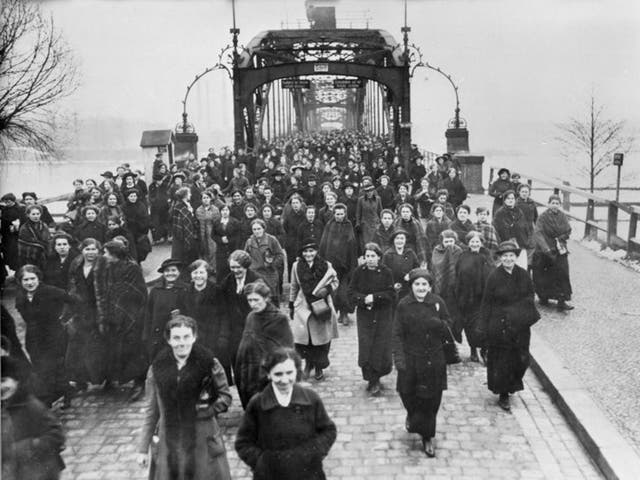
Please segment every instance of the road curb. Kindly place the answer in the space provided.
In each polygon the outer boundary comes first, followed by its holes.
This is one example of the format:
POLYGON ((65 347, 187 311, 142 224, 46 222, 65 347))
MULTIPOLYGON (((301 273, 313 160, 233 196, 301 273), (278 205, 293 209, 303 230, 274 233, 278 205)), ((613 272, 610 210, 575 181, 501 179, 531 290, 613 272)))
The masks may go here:
POLYGON ((640 478, 640 458, 628 441, 623 437, 596 404, 580 380, 565 367, 562 360, 541 336, 532 331, 530 351, 531 355, 531 367, 578 437, 590 456, 608 480, 636 480, 640 478))

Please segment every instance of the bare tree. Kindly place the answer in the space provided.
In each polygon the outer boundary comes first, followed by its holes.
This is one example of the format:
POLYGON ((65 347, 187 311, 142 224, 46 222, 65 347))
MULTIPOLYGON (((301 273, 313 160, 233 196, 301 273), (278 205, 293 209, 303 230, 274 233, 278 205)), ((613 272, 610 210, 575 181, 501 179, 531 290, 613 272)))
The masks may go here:
POLYGON ((597 104, 594 94, 592 94, 589 103, 586 119, 571 118, 567 123, 557 125, 560 133, 557 139, 561 146, 561 154, 568 162, 577 163, 576 167, 579 172, 587 175, 590 181, 590 191, 593 192, 595 185, 595 179, 608 167, 613 164, 613 153, 619 152, 627 154, 632 150, 635 138, 625 133, 626 121, 616 121, 606 118, 604 113, 605 107, 597 104))
POLYGON ((0 0, 0 148, 5 154, 11 146, 30 147, 42 152, 55 153, 57 145, 55 128, 59 115, 56 105, 59 100, 72 94, 78 88, 78 73, 73 56, 62 36, 55 28, 53 18, 47 18, 42 14, 38 3, 25 0, 0 0))

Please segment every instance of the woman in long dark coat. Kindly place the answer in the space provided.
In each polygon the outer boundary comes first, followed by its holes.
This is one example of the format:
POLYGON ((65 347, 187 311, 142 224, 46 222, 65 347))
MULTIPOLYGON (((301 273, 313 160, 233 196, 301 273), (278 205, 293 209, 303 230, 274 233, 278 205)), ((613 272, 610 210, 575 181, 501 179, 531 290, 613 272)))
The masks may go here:
POLYGON ((15 195, 11 193, 7 193, 2 196, 0 200, 0 235, 2 239, 0 243, 0 251, 8 267, 16 271, 19 267, 18 243, 21 213, 21 210, 16 201, 15 195))
POLYGON ((455 209, 465 201, 468 195, 465 187, 458 175, 458 170, 453 167, 449 168, 447 177, 440 182, 439 187, 441 189, 446 189, 449 195, 449 199, 454 209, 455 209))
POLYGON ((64 367, 64 358, 66 346, 66 336, 63 321, 65 303, 71 303, 72 299, 64 290, 41 283, 42 273, 38 267, 27 264, 17 272, 16 277, 21 287, 16 295, 15 306, 26 324, 25 346, 31 360, 34 372, 38 378, 41 389, 38 393, 38 397, 49 406, 62 395, 66 394, 68 389, 64 367))
POLYGON ((222 365, 229 365, 229 331, 230 325, 225 316, 224 304, 226 299, 222 295, 220 286, 210 280, 211 267, 206 261, 199 259, 192 263, 188 268, 191 278, 191 282, 186 293, 186 314, 197 321, 198 329, 198 342, 213 353, 222 365))
POLYGON ((150 216, 148 212, 147 206, 140 197, 140 193, 138 189, 130 189, 123 192, 125 196, 125 200, 122 206, 126 228, 130 231, 135 241, 135 247, 136 256, 135 260, 139 263, 145 259, 151 250, 151 246, 148 237, 148 233, 151 225, 150 216))
POLYGON ((318 246, 314 239, 309 239, 302 244, 300 251, 300 259, 295 262, 292 269, 289 305, 294 341, 296 350, 305 360, 304 376, 309 377, 311 371, 315 369, 315 378, 319 381, 324 378, 323 370, 329 366, 329 353, 332 339, 338 337, 337 324, 337 314, 334 307, 331 294, 339 285, 337 274, 330 263, 318 256, 318 246), (318 315, 313 311, 312 304, 324 298, 329 307, 328 311, 318 315))
POLYGON ((287 255, 287 261, 288 273, 290 273, 291 268, 296 258, 297 253, 297 236, 300 225, 305 221, 305 211, 306 207, 303 203, 302 197, 298 194, 294 194, 290 199, 283 212, 282 219, 283 228, 285 233, 284 248, 287 255))
POLYGON ((321 461, 327 455, 337 436, 336 426, 329 417, 321 400, 313 390, 298 385, 295 380, 299 374, 301 365, 300 357, 291 349, 279 348, 265 359, 265 369, 268 373, 269 384, 249 402, 239 428, 235 445, 239 457, 252 469, 254 480, 326 480, 321 461), (291 397, 287 404, 283 398, 291 397))
POLYGON ((20 266, 28 264, 35 265, 42 271, 45 266, 50 247, 50 235, 48 226, 41 221, 42 208, 38 205, 28 206, 25 212, 27 220, 20 228, 18 238, 18 244, 19 262, 20 266))
POLYGON ((494 197, 492 212, 492 216, 494 217, 499 208, 503 206, 503 194, 508 190, 512 189, 513 186, 510 180, 511 174, 507 168, 501 168, 498 172, 498 178, 491 184, 488 192, 490 196, 494 197))
POLYGON ((173 207, 171 228, 172 236, 172 258, 181 261, 186 266, 198 258, 199 246, 199 226, 191 205, 189 202, 191 198, 191 190, 187 187, 182 187, 175 192, 176 201, 173 207))
POLYGON ((396 229, 390 239, 392 246, 382 255, 382 264, 389 268, 392 274, 394 286, 398 300, 403 298, 409 291, 408 275, 410 271, 420 266, 420 263, 414 251, 406 247, 407 232, 401 229, 396 229))
POLYGON ((427 251, 429 251, 429 247, 424 230, 420 222, 414 215, 413 207, 409 204, 403 204, 398 207, 400 214, 394 221, 394 228, 403 230, 407 232, 406 239, 406 246, 415 252, 422 266, 425 267, 428 263, 427 251))
POLYGON ((540 317, 534 303, 534 287, 528 272, 514 263, 520 252, 518 245, 511 241, 500 243, 497 253, 500 257, 501 264, 488 277, 481 305, 481 315, 479 325, 479 332, 487 348, 487 377, 489 390, 499 395, 498 405, 506 411, 510 410, 509 395, 523 389, 523 377, 530 362, 529 348, 530 338, 530 328, 540 317))
POLYGON ((430 457, 436 456, 432 440, 436 433, 436 417, 440 406, 443 390, 447 389, 447 376, 446 363, 441 341, 447 334, 447 328, 450 320, 445 302, 430 290, 434 279, 426 269, 414 269, 409 274, 410 293, 399 302, 394 320, 392 337, 394 362, 398 372, 397 389, 407 413, 406 427, 409 432, 421 434, 424 453, 430 457))
POLYGON ((360 240, 360 248, 363 249, 364 245, 372 241, 380 221, 380 216, 382 209, 382 205, 381 200, 376 193, 374 185, 369 177, 365 177, 361 191, 364 192, 357 200, 355 227, 360 240))
POLYGON ((106 375, 108 382, 118 381, 122 384, 134 379, 134 387, 131 393, 131 399, 136 400, 142 395, 145 377, 148 365, 147 356, 142 337, 147 299, 147 289, 140 265, 128 259, 128 252, 124 244, 117 241, 110 241, 104 245, 106 264, 104 271, 99 274, 96 280, 96 296, 98 315, 98 328, 107 344, 108 368, 106 375))
POLYGON ((102 383, 106 377, 106 344, 98 329, 96 291, 96 278, 105 267, 105 259, 100 255, 101 245, 96 239, 85 239, 81 245, 81 254, 71 264, 69 275, 69 294, 74 300, 71 319, 68 324, 69 339, 65 359, 68 378, 76 383, 78 391, 86 388, 87 382, 98 384, 102 383))
POLYGON ((221 218, 214 221, 212 229, 212 237, 216 245, 216 281, 221 282, 230 272, 228 262, 230 254, 239 247, 239 241, 241 234, 241 226, 240 221, 230 216, 230 208, 227 204, 220 208, 221 218))
POLYGON ((395 293, 391 271, 385 266, 379 264, 382 254, 377 244, 370 243, 365 246, 365 264, 354 271, 349 288, 350 297, 357 308, 358 352, 358 364, 362 371, 363 378, 368 382, 367 391, 372 395, 378 395, 381 390, 380 378, 390 373, 392 368, 391 349, 391 340, 393 309, 395 298, 395 293))
POLYGON ((541 214, 536 223, 534 234, 535 245, 533 273, 535 288, 541 304, 547 304, 549 299, 557 299, 557 307, 560 311, 574 309, 573 305, 566 302, 571 299, 572 291, 569 273, 567 242, 571 233, 571 227, 567 217, 560 209, 560 197, 552 194, 549 198, 547 210, 541 214))
POLYGON ((161 350, 149 369, 146 381, 145 416, 138 442, 138 463, 145 468, 149 460, 149 449, 154 435, 158 436, 157 452, 151 458, 150 480, 230 480, 231 476, 221 429, 217 421, 217 415, 227 411, 232 399, 223 369, 211 352, 197 343, 197 324, 192 318, 178 315, 165 326, 165 339, 170 346, 161 350))
MULTIPOLYGON (((468 343, 470 347, 470 361, 479 362, 477 349, 482 347, 482 339, 478 338, 477 331, 480 314, 480 308, 487 278, 493 269, 492 253, 484 247, 482 235, 475 230, 467 234, 466 241, 469 248, 462 251, 456 265, 456 275, 455 296, 462 326, 468 343)), ((481 354, 484 359, 486 353, 482 348, 481 354)))
POLYGON ((469 232, 477 230, 469 218, 471 211, 470 207, 465 204, 462 205, 458 206, 456 213, 456 219, 450 222, 448 228, 456 233, 458 237, 459 246, 464 247, 466 244, 466 237, 469 232))
POLYGON ((457 245, 458 238, 456 233, 451 230, 446 230, 441 233, 440 239, 440 243, 433 249, 431 266, 434 279, 433 284, 434 292, 440 296, 446 303, 449 314, 451 318, 452 328, 452 332, 457 342, 462 342, 461 332, 463 328, 458 307, 458 303, 455 295, 456 289, 456 273, 457 263, 462 252, 461 247, 457 245))
POLYGON ((67 291, 69 279, 69 272, 72 261, 77 257, 79 253, 77 249, 72 246, 73 241, 71 236, 63 232, 59 232, 53 235, 53 252, 48 256, 43 273, 43 279, 45 283, 62 289, 67 291))
POLYGON ((243 408, 246 408, 252 396, 262 390, 268 382, 266 374, 263 369, 262 363, 270 353, 279 347, 293 347, 293 337, 288 317, 270 302, 271 292, 268 286, 262 280, 245 286, 244 291, 248 303, 252 310, 247 317, 245 327, 236 357, 235 379, 238 392, 243 408))

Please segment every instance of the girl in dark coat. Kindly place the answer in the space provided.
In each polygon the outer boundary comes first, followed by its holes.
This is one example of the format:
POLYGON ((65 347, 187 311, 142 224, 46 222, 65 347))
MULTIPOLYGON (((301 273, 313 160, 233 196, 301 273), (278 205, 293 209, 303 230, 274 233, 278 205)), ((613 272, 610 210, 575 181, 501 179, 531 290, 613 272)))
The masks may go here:
POLYGON ((523 390, 522 380, 530 361, 529 349, 530 335, 530 328, 540 317, 534 303, 534 291, 532 282, 526 270, 514 264, 520 252, 518 245, 511 241, 500 243, 497 253, 500 257, 501 263, 488 277, 482 301, 479 328, 479 333, 483 338, 488 350, 487 355, 487 377, 489 390, 499 395, 498 405, 506 411, 510 410, 509 394, 523 390))
POLYGON ((358 364, 362 370, 363 379, 368 381, 367 391, 374 396, 381 392, 380 377, 389 374, 392 366, 391 351, 391 332, 395 295, 392 273, 385 265, 379 265, 382 254, 377 244, 370 243, 365 246, 365 264, 354 271, 349 287, 349 293, 353 303, 357 308, 358 350, 358 364))
POLYGON ((400 301, 397 308, 393 326, 393 356, 395 365, 398 372, 397 389, 407 413, 406 427, 409 432, 421 434, 424 453, 430 457, 436 456, 432 440, 436 432, 436 417, 440 406, 443 390, 447 389, 447 374, 445 358, 442 347, 443 337, 448 334, 449 317, 445 302, 438 296, 431 292, 432 277, 426 269, 414 269, 409 274, 409 283, 412 291, 400 301))
POLYGON ((461 333, 463 329, 459 313, 457 300, 455 295, 456 289, 456 274, 457 262, 463 250, 457 244, 458 238, 455 232, 451 230, 444 230, 441 235, 439 244, 433 249, 431 266, 434 279, 433 284, 434 292, 440 296, 446 303, 448 311, 452 320, 452 332, 457 342, 462 342, 461 333))
POLYGON ((505 168, 501 168, 498 172, 498 178, 489 186, 489 195, 494 197, 492 212, 492 216, 494 217, 499 208, 503 206, 503 194, 508 190, 512 189, 512 184, 510 180, 511 175, 509 170, 505 168))
POLYGON ((458 172, 456 168, 449 168, 447 178, 441 181, 438 188, 446 189, 449 195, 449 199, 454 209, 455 209, 465 201, 468 195, 465 187, 458 175, 458 172))
POLYGON ((457 218, 450 223, 448 228, 456 233, 458 237, 458 244, 462 247, 466 246, 466 237, 468 233, 475 230, 475 226, 469 218, 471 211, 469 205, 462 205, 458 206, 456 213, 457 218))
POLYGON ((49 251, 50 232, 47 226, 41 220, 42 208, 38 205, 27 206, 26 213, 27 221, 20 227, 18 238, 18 244, 19 262, 20 266, 28 264, 35 265, 41 270, 44 268, 49 251))
POLYGON ((230 323, 226 321, 224 305, 225 301, 219 286, 210 280, 210 266, 206 261, 199 259, 192 263, 188 269, 190 273, 191 281, 186 293, 186 314, 197 321, 198 329, 198 343, 214 353, 215 357, 224 365, 229 365, 229 333, 230 323))
POLYGON ((199 244, 199 226, 190 203, 191 191, 188 187, 182 187, 176 191, 175 195, 176 199, 172 212, 172 221, 171 225, 172 239, 172 258, 181 262, 186 266, 198 258, 199 244))
POLYGON ((211 352, 197 343, 197 323, 191 318, 179 314, 165 326, 165 338, 170 348, 165 347, 157 356, 149 369, 146 382, 145 416, 138 444, 138 463, 144 467, 148 464, 150 446, 154 435, 158 436, 157 452, 150 461, 154 464, 149 476, 149 480, 230 480, 231 476, 221 429, 216 417, 227 410, 233 400, 221 365, 211 352))
POLYGON ((76 248, 72 247, 72 237, 64 232, 59 232, 53 235, 53 252, 48 256, 43 274, 43 278, 45 283, 62 289, 67 291, 69 279, 69 270, 72 262, 79 253, 76 248))
POLYGON ((2 480, 58 480, 65 465, 60 455, 64 447, 65 438, 59 419, 28 390, 29 365, 10 357, 1 357, 2 381, 2 480))
POLYGON ((323 234, 324 226, 323 222, 317 218, 317 208, 313 205, 308 205, 305 210, 305 221, 299 225, 297 234, 296 247, 297 252, 299 252, 301 247, 306 240, 312 240, 316 243, 319 243, 323 234))
POLYGON ((264 367, 267 372, 269 382, 266 387, 249 402, 239 428, 235 445, 238 455, 252 470, 254 480, 326 480, 321 461, 327 455, 337 436, 336 426, 329 417, 320 398, 314 391, 296 384, 296 379, 300 371, 301 359, 292 349, 279 348, 266 358, 264 367))
POLYGON ((262 363, 270 353, 279 347, 293 347, 293 338, 288 317, 282 313, 270 301, 271 291, 263 281, 246 284, 244 291, 248 303, 252 310, 247 317, 243 334, 237 352, 235 368, 235 379, 239 395, 243 408, 246 408, 252 396, 264 389, 267 383, 267 377, 262 367, 262 363))
POLYGON ((65 362, 68 378, 76 384, 78 391, 86 388, 87 382, 100 385, 106 378, 106 343, 98 329, 96 291, 95 281, 105 267, 105 259, 100 254, 101 247, 100 243, 93 239, 85 239, 81 245, 81 255, 73 260, 69 274, 69 294, 74 300, 71 319, 67 324, 67 330, 69 337, 65 358, 65 362))
POLYGON ((294 262, 297 256, 298 240, 297 236, 298 230, 305 220, 305 208, 300 195, 294 194, 289 201, 288 209, 286 205, 282 217, 283 228, 285 233, 285 242, 283 246, 287 255, 287 265, 289 274, 294 262))
POLYGON ((96 297, 98 316, 97 322, 99 331, 107 344, 107 352, 108 358, 106 363, 109 367, 106 375, 109 382, 118 381, 122 384, 134 379, 134 387, 131 393, 131 400, 136 400, 142 395, 146 372, 148 365, 147 356, 142 337, 147 299, 147 287, 139 265, 128 259, 128 252, 124 244, 111 240, 104 245, 106 264, 104 271, 99 273, 96 280, 96 297))
POLYGON ((566 301, 571 300, 572 290, 569 273, 567 242, 571 233, 571 227, 567 217, 560 209, 560 198, 556 194, 549 197, 548 209, 539 216, 534 233, 535 246, 533 272, 533 279, 536 291, 542 305, 547 304, 549 299, 557 299, 557 308, 562 311, 575 308, 566 301))
POLYGON ((398 300, 403 298, 409 292, 408 275, 410 271, 421 266, 415 252, 409 248, 406 248, 406 242, 407 232, 401 229, 396 229, 391 237, 392 246, 383 254, 382 263, 391 270, 394 286, 398 300))
POLYGON ((146 317, 143 332, 143 336, 147 349, 149 361, 152 362, 159 351, 165 347, 164 330, 165 326, 170 319, 174 311, 184 312, 186 308, 186 296, 187 286, 180 281, 181 271, 185 265, 177 259, 166 259, 157 270, 163 275, 159 283, 150 289, 148 296, 146 317))
POLYGON ((8 267, 13 270, 17 270, 20 266, 19 261, 19 255, 18 242, 20 225, 21 209, 17 204, 15 194, 9 193, 2 196, 0 203, 0 235, 2 239, 0 243, 0 251, 8 267))
POLYGON ((373 242, 379 245, 383 252, 392 246, 391 240, 391 236, 395 230, 393 226, 394 218, 394 214, 392 210, 385 209, 380 213, 381 221, 375 233, 373 242))
MULTIPOLYGON (((516 205, 516 196, 514 190, 507 190, 503 196, 503 206, 499 208, 494 217, 493 222, 499 241, 502 242, 510 240, 515 241, 520 248, 525 248, 529 240, 530 229, 527 225, 523 212, 516 205)), ((518 265, 527 270, 527 257, 524 250, 518 260, 518 265)))
POLYGON ((34 265, 25 265, 17 272, 16 277, 22 288, 17 292, 15 306, 26 324, 25 348, 31 360, 34 372, 38 377, 42 391, 38 393, 38 397, 49 407, 54 401, 67 392, 67 385, 64 368, 64 358, 66 346, 66 337, 62 320, 63 316, 65 303, 72 303, 71 299, 64 290, 41 283, 42 272, 34 265))
POLYGON ((248 269, 251 265, 251 258, 248 253, 242 250, 236 250, 231 253, 228 259, 229 267, 231 271, 224 279, 221 284, 221 289, 224 300, 224 316, 221 322, 226 322, 225 328, 229 333, 229 339, 227 351, 227 355, 222 355, 220 359, 227 374, 230 385, 233 385, 231 371, 233 367, 235 376, 236 356, 243 333, 247 316, 251 310, 244 292, 244 287, 262 278, 255 271, 248 269))
POLYGON ((430 259, 435 246, 440 242, 440 236, 443 231, 448 229, 448 227, 451 221, 445 214, 445 209, 443 205, 439 203, 435 203, 432 207, 430 220, 427 221, 425 232, 430 250, 427 253, 430 259))
MULTIPOLYGON (((486 281, 493 268, 492 256, 491 252, 484 248, 482 235, 478 232, 472 231, 466 236, 466 243, 470 246, 461 253, 456 265, 456 277, 455 295, 462 325, 465 333, 466 338, 471 350, 470 361, 478 362, 477 348, 482 347, 481 339, 477 335, 477 331, 480 314, 480 308, 486 281)), ((484 359, 484 349, 481 353, 484 359)))
POLYGON ((215 221, 212 228, 212 237, 216 245, 216 279, 220 284, 230 272, 228 264, 229 255, 238 248, 241 234, 241 224, 238 220, 230 216, 230 207, 226 205, 220 208, 221 218, 215 221))
POLYGON ((399 207, 400 214, 394 223, 394 228, 404 230, 407 234, 406 247, 414 251, 424 268, 428 263, 428 259, 426 253, 429 249, 426 236, 419 220, 413 214, 413 207, 407 203, 399 207))
POLYGON ((151 246, 148 238, 148 234, 150 226, 150 217, 145 203, 139 198, 140 194, 137 189, 131 189, 124 192, 126 199, 122 207, 126 226, 133 236, 135 240, 136 250, 136 259, 138 263, 143 261, 151 250, 151 246))
POLYGON ((81 242, 85 239, 92 238, 101 243, 105 243, 106 237, 107 226, 99 221, 98 222, 99 208, 93 205, 89 205, 82 208, 81 213, 82 219, 75 229, 74 231, 74 235, 77 241, 81 242))

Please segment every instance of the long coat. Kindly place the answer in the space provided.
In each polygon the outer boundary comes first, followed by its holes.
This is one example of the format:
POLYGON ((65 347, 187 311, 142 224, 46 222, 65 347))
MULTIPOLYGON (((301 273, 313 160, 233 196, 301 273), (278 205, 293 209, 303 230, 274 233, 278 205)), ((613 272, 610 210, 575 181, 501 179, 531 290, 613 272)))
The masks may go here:
POLYGON ((119 260, 115 262, 107 264, 103 271, 98 274, 96 280, 96 298, 98 314, 98 325, 103 327, 105 332, 104 336, 108 344, 109 368, 108 378, 112 380, 118 380, 122 383, 134 379, 140 378, 146 371, 148 366, 147 357, 142 338, 147 300, 147 289, 140 266, 129 260, 119 260))
POLYGON ((164 349, 154 361, 147 375, 144 420, 138 443, 138 452, 146 455, 157 427, 159 441, 152 463, 153 467, 150 473, 150 480, 204 480, 217 479, 226 480, 231 478, 221 431, 216 418, 221 413, 227 411, 232 399, 223 369, 218 361, 206 350, 194 345, 186 365, 179 371, 173 353, 169 348, 164 349), (192 475, 185 474, 190 470, 192 475))
POLYGON ((20 386, 12 397, 2 404, 2 480, 57 480, 65 466, 60 454, 64 446, 65 437, 59 419, 42 403, 20 386))
POLYGON ((262 367, 262 363, 268 354, 279 347, 293 347, 293 338, 288 317, 282 313, 273 304, 269 303, 262 312, 251 312, 248 316, 236 357, 235 378, 238 391, 243 408, 247 406, 252 396, 262 390, 267 383, 266 373, 262 367))
POLYGON ((567 300, 571 298, 572 290, 569 273, 567 242, 571 233, 571 228, 566 214, 558 210, 548 209, 538 217, 533 235, 535 249, 533 257, 533 278, 536 292, 540 298, 546 299, 551 298, 567 300), (559 246, 564 253, 559 252, 559 246))
POLYGON ((381 200, 375 192, 371 198, 367 198, 366 193, 357 200, 356 219, 355 225, 360 237, 360 245, 362 249, 366 243, 372 242, 377 228, 380 223, 380 214, 382 210, 382 205, 381 200))
POLYGON ((224 298, 218 285, 209 282, 203 290, 198 292, 191 283, 186 292, 186 306, 185 313, 196 320, 198 327, 198 342, 203 346, 213 352, 215 356, 223 366, 229 366, 229 346, 230 324, 225 317, 224 298))
POLYGON ((172 258, 180 260, 187 265, 198 258, 199 248, 199 226, 198 222, 190 208, 184 201, 179 201, 175 203, 172 213, 172 233, 173 237, 172 246, 172 258))
POLYGON ((401 255, 392 245, 382 256, 381 263, 390 269, 392 274, 394 286, 400 283, 400 288, 396 290, 397 298, 400 299, 404 297, 409 291, 409 285, 405 278, 405 277, 411 270, 420 266, 419 260, 413 250, 405 248, 401 255))
POLYGON ((481 306, 481 315, 479 325, 479 334, 488 348, 488 359, 487 368, 488 388, 495 393, 512 393, 523 389, 522 379, 529 364, 530 327, 537 322, 540 316, 534 304, 534 291, 532 282, 526 270, 516 265, 510 274, 501 266, 495 269, 489 276, 487 280, 481 306))
POLYGON ((393 311, 393 307, 396 296, 393 286, 393 279, 391 271, 385 266, 379 266, 372 270, 365 265, 358 267, 354 272, 349 287, 349 293, 352 301, 357 307, 358 351, 358 365, 362 368, 364 380, 373 380, 391 372, 392 363, 391 354, 391 339, 393 311), (363 301, 368 294, 373 294, 374 301, 369 309, 363 301))
POLYGON ((20 227, 18 239, 19 267, 28 264, 32 264, 43 270, 50 247, 50 234, 47 225, 42 222, 34 222, 28 220, 20 227))
POLYGON ((260 239, 256 238, 255 235, 251 235, 244 245, 244 250, 251 256, 252 262, 250 268, 261 276, 270 288, 273 297, 278 297, 280 290, 280 272, 284 264, 284 252, 278 241, 274 236, 264 233, 260 239), (271 258, 271 263, 266 260, 271 258))
POLYGON ((394 229, 402 229, 407 232, 406 239, 406 248, 413 250, 421 262, 427 263, 429 259, 426 253, 430 251, 427 238, 420 222, 417 218, 413 216, 407 221, 406 221, 399 216, 394 222, 394 229))
POLYGON ((222 219, 214 221, 211 234, 213 239, 216 244, 216 279, 220 282, 230 271, 228 265, 228 259, 230 254, 235 250, 240 248, 239 241, 241 234, 241 225, 240 221, 230 216, 227 222, 223 222, 222 219), (226 237, 227 242, 223 242, 223 237, 226 237))
POLYGON ((254 480, 322 480, 326 478, 322 466, 322 461, 327 455, 337 436, 336 426, 329 417, 320 398, 314 391, 295 384, 289 406, 283 408, 277 401, 272 385, 270 383, 250 401, 239 427, 235 445, 239 457, 252 469, 254 480))
POLYGON ((304 345, 325 345, 338 336, 337 321, 337 314, 330 294, 325 297, 331 311, 323 318, 316 317, 309 303, 320 299, 312 294, 319 282, 333 275, 336 279, 332 288, 337 287, 337 272, 332 268, 330 263, 317 257, 310 269, 304 260, 299 260, 294 263, 292 271, 289 300, 294 303, 294 313, 291 324, 295 344, 304 345))
POLYGON ((418 301, 411 292, 398 303, 393 327, 392 344, 394 363, 399 373, 397 381, 397 388, 398 392, 423 398, 430 398, 439 396, 443 390, 447 389, 447 375, 446 364, 443 348, 443 338, 446 338, 449 321, 448 311, 445 303, 441 297, 429 292, 423 302, 418 301))
POLYGON ((19 290, 16 296, 15 305, 26 324, 25 346, 33 365, 33 369, 42 384, 42 392, 37 395, 46 403, 53 401, 65 392, 65 385, 64 358, 66 346, 66 334, 61 320, 64 310, 65 303, 71 303, 72 299, 64 290, 41 283, 36 290, 32 300, 28 300, 26 293, 23 289, 19 290))
POLYGON ((142 337, 146 345, 150 362, 155 356, 166 344, 164 337, 165 326, 170 319, 172 310, 177 310, 184 312, 186 308, 186 294, 187 286, 181 282, 177 282, 171 288, 167 288, 165 280, 163 279, 155 286, 148 292, 147 309, 142 337))

